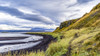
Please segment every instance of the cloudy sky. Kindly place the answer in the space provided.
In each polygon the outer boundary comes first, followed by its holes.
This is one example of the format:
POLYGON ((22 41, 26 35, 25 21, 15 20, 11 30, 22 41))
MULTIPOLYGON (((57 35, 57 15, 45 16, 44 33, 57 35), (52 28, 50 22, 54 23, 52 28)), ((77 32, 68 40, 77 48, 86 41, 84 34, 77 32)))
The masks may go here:
POLYGON ((100 3, 100 0, 0 0, 0 30, 30 30, 32 28, 37 28, 37 27, 39 28, 54 29, 58 26, 59 26, 60 23, 66 20, 75 19, 80 17, 84 14, 90 11, 96 4, 100 3))

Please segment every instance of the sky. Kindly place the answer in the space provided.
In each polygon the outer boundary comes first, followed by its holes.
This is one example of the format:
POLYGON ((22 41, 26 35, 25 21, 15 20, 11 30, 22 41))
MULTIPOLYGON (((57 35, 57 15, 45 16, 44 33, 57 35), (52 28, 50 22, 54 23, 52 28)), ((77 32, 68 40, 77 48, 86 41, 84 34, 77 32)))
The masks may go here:
POLYGON ((53 29, 57 29, 55 28, 59 26, 61 22, 68 20, 79 18, 86 13, 87 13, 95 6, 99 3, 100 3, 100 0, 0 0, 0 30, 31 30, 33 28, 38 28, 53 29))

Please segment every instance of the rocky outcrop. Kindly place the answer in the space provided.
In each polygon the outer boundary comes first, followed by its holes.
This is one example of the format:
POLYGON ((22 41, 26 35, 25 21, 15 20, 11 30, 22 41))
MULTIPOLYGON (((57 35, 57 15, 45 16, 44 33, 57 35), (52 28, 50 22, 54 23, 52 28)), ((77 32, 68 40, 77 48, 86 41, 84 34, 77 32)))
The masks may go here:
POLYGON ((62 29, 62 28, 70 26, 70 25, 75 23, 77 20, 78 19, 72 19, 74 20, 69 20, 61 23, 59 28, 62 29))
POLYGON ((69 27, 69 26, 73 24, 80 19, 72 19, 74 20, 69 20, 61 23, 59 27, 58 26, 54 32, 57 32, 63 28, 69 27))

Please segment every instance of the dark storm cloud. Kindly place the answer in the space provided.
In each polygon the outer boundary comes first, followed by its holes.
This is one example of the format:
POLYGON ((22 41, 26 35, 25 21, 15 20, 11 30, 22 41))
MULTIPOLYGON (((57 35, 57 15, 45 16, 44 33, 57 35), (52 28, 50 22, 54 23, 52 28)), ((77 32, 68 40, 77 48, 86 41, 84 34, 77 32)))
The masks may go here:
POLYGON ((16 15, 17 16, 22 15, 24 14, 16 9, 7 7, 0 6, 0 11, 8 13, 12 15, 16 15))
POLYGON ((94 0, 78 0, 79 3, 86 3, 94 0))
POLYGON ((3 12, 7 13, 13 16, 17 16, 16 17, 29 20, 42 22, 48 24, 52 24, 53 22, 49 20, 47 20, 49 19, 45 17, 44 19, 44 16, 38 15, 29 14, 25 14, 17 9, 8 7, 0 6, 0 11, 3 12))

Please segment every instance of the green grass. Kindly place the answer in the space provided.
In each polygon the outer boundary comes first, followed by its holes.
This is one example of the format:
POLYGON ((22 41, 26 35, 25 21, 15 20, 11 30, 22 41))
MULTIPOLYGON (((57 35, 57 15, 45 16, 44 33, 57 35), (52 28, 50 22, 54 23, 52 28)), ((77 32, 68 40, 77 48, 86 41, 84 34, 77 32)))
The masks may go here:
POLYGON ((87 30, 86 29, 82 29, 82 32, 78 34, 81 35, 72 42, 73 47, 71 48, 73 48, 72 53, 73 56, 76 55, 77 56, 96 56, 100 55, 99 51, 100 49, 100 41, 98 40, 99 41, 95 40, 100 38, 100 28, 94 28, 96 29, 91 28, 93 29, 88 28, 87 27, 88 31, 86 31, 83 33, 82 34, 83 30, 87 30), (86 51, 90 48, 92 49, 90 51, 86 51), (85 34, 85 32, 86 32, 86 33, 85 34), (84 42, 81 42, 82 41, 84 42), (85 52, 86 52, 86 53, 85 54, 85 52), (75 54, 75 53, 76 53, 77 54, 75 54), (94 53, 94 54, 93 55, 93 53, 94 53))
POLYGON ((100 3, 94 7, 91 11, 95 10, 100 8, 100 3))
POLYGON ((50 35, 55 38, 60 38, 58 37, 62 35, 58 33, 46 32, 29 32, 25 34, 39 34, 46 35, 50 35))

